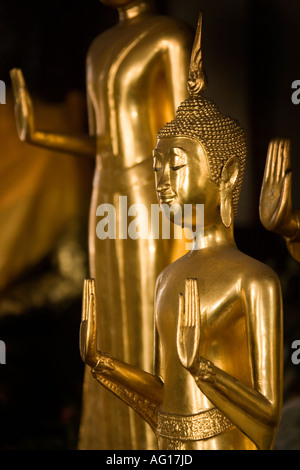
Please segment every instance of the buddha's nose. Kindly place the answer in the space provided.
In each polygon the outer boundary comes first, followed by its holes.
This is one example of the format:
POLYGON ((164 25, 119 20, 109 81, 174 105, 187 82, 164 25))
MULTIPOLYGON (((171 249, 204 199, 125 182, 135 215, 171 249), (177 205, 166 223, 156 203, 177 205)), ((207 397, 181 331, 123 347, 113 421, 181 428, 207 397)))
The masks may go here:
POLYGON ((159 192, 163 192, 169 189, 170 187, 170 170, 169 165, 166 165, 158 172, 157 177, 157 181, 156 190, 159 192))

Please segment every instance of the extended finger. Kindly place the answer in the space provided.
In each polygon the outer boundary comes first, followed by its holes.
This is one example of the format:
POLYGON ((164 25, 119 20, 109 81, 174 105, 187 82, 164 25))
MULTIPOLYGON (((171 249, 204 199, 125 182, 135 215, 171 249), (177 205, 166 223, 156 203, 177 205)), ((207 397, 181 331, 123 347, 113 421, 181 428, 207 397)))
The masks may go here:
POLYGON ((194 293, 193 298, 194 296, 193 303, 193 312, 194 318, 193 323, 195 327, 194 339, 195 341, 195 355, 197 350, 199 350, 200 346, 201 328, 201 323, 200 302, 198 288, 198 283, 197 279, 193 279, 193 287, 194 293))
POLYGON ((87 319, 88 299, 88 281, 86 278, 84 281, 83 287, 82 306, 82 321, 88 320, 87 319))
POLYGON ((284 163, 285 159, 284 157, 285 139, 280 139, 278 142, 277 156, 275 156, 276 160, 276 174, 275 172, 277 182, 280 182, 284 176, 284 163))
POLYGON ((16 99, 19 95, 20 88, 21 89, 27 88, 26 87, 26 85, 23 74, 21 70, 22 69, 15 68, 10 71, 10 73, 13 91, 13 93, 16 99))
POLYGON ((86 279, 85 278, 83 286, 82 307, 82 317, 80 327, 80 354, 83 361, 86 361, 86 354, 87 332, 87 326, 88 304, 88 280, 86 279))
POLYGON ((177 329, 177 341, 176 339, 177 346, 177 350, 178 356, 183 366, 186 362, 185 339, 184 333, 185 331, 185 324, 184 303, 184 298, 182 294, 179 294, 179 315, 177 329))
POLYGON ((185 283, 185 287, 184 304, 184 325, 187 326, 188 326, 188 322, 189 306, 189 294, 188 281, 186 278, 185 283))
POLYGON ((92 297, 93 304, 92 315, 93 319, 93 323, 95 330, 97 327, 97 301, 96 288, 96 284, 95 279, 92 278, 90 284, 90 294, 92 297))
POLYGON ((273 154, 274 140, 271 140, 268 147, 266 164, 265 167, 265 171, 264 178, 266 181, 269 177, 271 172, 271 168, 273 160, 272 155, 273 157, 273 154))
POLYGON ((191 279, 191 318, 191 323, 189 323, 193 326, 195 326, 197 320, 196 317, 196 301, 195 280, 193 279, 191 279))
POLYGON ((189 293, 188 300, 189 305, 188 312, 188 326, 191 326, 192 324, 192 316, 193 300, 192 283, 190 279, 188 281, 188 289, 189 293))
POLYGON ((13 93, 15 97, 17 97, 19 88, 19 84, 18 69, 15 68, 10 71, 10 75, 12 84, 13 93))
POLYGON ((86 350, 87 362, 89 362, 96 356, 97 350, 97 341, 96 320, 95 322, 96 316, 96 299, 94 287, 94 280, 89 278, 88 283, 88 287, 87 294, 88 298, 87 317, 86 345, 86 350))
POLYGON ((279 143, 278 156, 277 171, 276 175, 278 183, 282 183, 288 169, 289 171, 290 167, 290 143, 289 139, 281 139, 279 143))
POLYGON ((86 362, 89 363, 93 361, 91 360, 95 357, 96 353, 96 345, 95 330, 91 315, 90 313, 93 308, 93 300, 91 295, 89 302, 88 313, 88 318, 87 320, 83 322, 86 326, 84 329, 86 332, 86 341, 85 348, 86 362))
POLYGON ((182 326, 186 326, 185 308, 184 301, 184 296, 181 294, 179 294, 179 318, 178 323, 180 327, 182 326))
POLYGON ((291 171, 291 144, 290 139, 286 139, 284 140, 283 151, 283 170, 284 174, 291 171))
POLYGON ((282 163, 282 156, 283 140, 281 139, 276 139, 274 142, 271 160, 272 160, 271 165, 270 173, 270 177, 273 182, 277 184, 280 178, 282 163))
POLYGON ((292 180, 292 175, 291 170, 290 172, 286 172, 286 173, 283 178, 283 182, 281 195, 278 208, 278 214, 287 215, 286 213, 286 209, 289 208, 291 209, 291 200, 292 196, 291 192, 292 180))
POLYGON ((88 331, 88 335, 90 338, 94 336, 95 326, 95 296, 93 290, 93 280, 89 278, 88 282, 87 297, 87 313, 88 331))
POLYGON ((194 292, 194 311, 195 323, 198 328, 200 321, 200 307, 199 296, 197 279, 195 279, 193 280, 194 292))

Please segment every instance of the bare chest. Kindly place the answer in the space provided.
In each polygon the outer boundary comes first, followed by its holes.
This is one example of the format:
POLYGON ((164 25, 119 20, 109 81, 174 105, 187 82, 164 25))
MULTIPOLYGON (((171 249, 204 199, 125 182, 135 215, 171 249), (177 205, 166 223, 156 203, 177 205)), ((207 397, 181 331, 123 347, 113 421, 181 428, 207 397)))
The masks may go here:
MULTIPOLYGON (((237 369, 237 361, 245 363, 244 359, 248 358, 247 349, 247 322, 238 281, 231 281, 230 276, 198 276, 197 280, 199 296, 200 312, 200 355, 210 360, 216 365, 230 373, 237 369)), ((184 274, 176 282, 171 278, 163 282, 157 294, 156 311, 156 324, 162 348, 165 353, 165 362, 176 363, 177 349, 177 332, 179 309, 179 295, 185 295, 185 282, 186 278, 184 274)))

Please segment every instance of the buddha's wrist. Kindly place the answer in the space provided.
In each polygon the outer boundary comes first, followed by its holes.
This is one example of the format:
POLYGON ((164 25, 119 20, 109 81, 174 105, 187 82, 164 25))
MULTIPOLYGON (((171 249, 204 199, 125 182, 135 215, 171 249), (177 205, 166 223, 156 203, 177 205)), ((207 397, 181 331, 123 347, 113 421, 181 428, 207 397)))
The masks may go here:
POLYGON ((290 232, 288 236, 285 236, 286 241, 289 243, 291 242, 300 240, 300 213, 297 211, 292 214, 292 220, 291 224, 292 226, 290 230, 288 231, 290 232))
POLYGON ((197 383, 202 380, 203 381, 215 382, 216 373, 216 369, 213 363, 205 359, 201 358, 192 368, 190 371, 194 377, 197 383))
POLYGON ((105 353, 99 352, 97 356, 97 360, 96 361, 95 366, 92 367, 92 371, 93 373, 104 374, 112 370, 114 370, 114 365, 112 357, 109 354, 105 353))

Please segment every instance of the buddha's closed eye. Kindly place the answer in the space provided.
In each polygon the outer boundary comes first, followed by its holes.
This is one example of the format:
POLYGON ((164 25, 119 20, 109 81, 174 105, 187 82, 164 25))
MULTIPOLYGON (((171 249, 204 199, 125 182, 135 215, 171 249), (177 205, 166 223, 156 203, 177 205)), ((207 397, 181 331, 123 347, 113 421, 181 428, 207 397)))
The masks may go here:
POLYGON ((186 166, 187 162, 187 155, 182 149, 178 148, 171 148, 166 159, 165 160, 158 150, 156 148, 153 152, 153 170, 156 172, 162 170, 164 165, 169 164, 170 170, 177 171, 181 169, 186 166))
POLYGON ((186 166, 185 164, 181 164, 177 165, 171 166, 171 168, 173 171, 177 171, 186 166))

